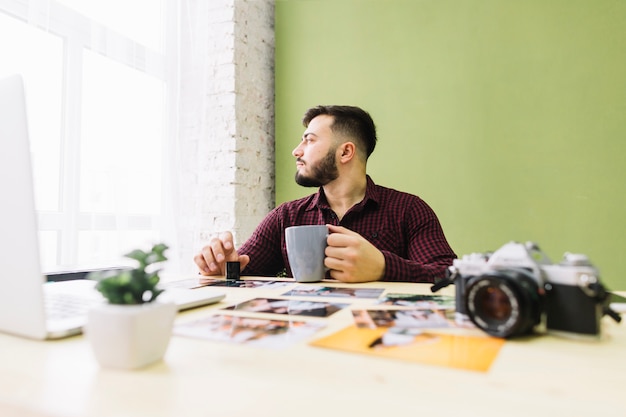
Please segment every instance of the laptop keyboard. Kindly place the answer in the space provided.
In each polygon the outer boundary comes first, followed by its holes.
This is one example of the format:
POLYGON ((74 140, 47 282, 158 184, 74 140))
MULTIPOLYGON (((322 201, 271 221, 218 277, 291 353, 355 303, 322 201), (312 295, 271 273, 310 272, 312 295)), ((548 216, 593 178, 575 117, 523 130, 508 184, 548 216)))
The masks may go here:
POLYGON ((73 294, 59 293, 47 293, 45 297, 46 315, 49 320, 53 320, 64 319, 74 317, 78 317, 86 315, 89 308, 101 302, 101 301, 97 299, 78 296, 73 294))

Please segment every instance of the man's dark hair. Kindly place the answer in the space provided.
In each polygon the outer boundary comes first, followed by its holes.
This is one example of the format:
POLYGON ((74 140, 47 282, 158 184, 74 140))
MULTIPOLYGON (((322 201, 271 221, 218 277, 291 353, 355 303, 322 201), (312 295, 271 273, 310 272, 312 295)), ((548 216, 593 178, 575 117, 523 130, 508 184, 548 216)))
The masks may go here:
POLYGON ((368 113, 359 107, 338 105, 319 105, 306 111, 301 122, 307 128, 311 120, 320 115, 328 115, 334 118, 331 128, 333 131, 347 136, 356 138, 364 148, 366 159, 370 156, 374 149, 377 141, 376 128, 372 118, 368 113))

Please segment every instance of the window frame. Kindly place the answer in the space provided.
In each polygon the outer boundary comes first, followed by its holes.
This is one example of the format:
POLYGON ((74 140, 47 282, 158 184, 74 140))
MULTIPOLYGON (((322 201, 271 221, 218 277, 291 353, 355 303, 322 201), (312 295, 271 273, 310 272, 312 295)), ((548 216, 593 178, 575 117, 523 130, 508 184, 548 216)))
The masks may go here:
MULTIPOLYGON (((170 78, 173 62, 168 60, 165 51, 174 52, 172 40, 164 36, 163 53, 149 48, 53 0, 0 0, 0 12, 61 38, 63 42, 62 72, 63 76, 61 135, 61 162, 59 176, 59 206, 56 211, 37 211, 39 232, 57 232, 56 265, 51 269, 61 269, 65 266, 75 266, 79 264, 79 232, 93 230, 95 225, 97 230, 118 230, 117 224, 123 222, 127 231, 164 230, 162 216, 136 214, 121 216, 115 213, 90 213, 80 212, 80 165, 83 52, 87 50, 100 54, 121 64, 161 80, 165 84, 164 119, 166 121, 169 99, 175 96, 170 78), (107 45, 116 45, 108 49, 107 45)), ((163 159, 167 152, 168 123, 165 123, 162 138, 163 159)), ((176 0, 162 0, 165 11, 175 11, 176 0)), ((164 33, 175 30, 170 20, 163 22, 164 33)), ((161 213, 165 213, 165 198, 161 197, 161 213)), ((162 196, 166 196, 165 181, 161 183, 162 196)), ((164 159, 163 167, 169 166, 164 159)), ((50 264, 44 267, 50 269, 50 264)))

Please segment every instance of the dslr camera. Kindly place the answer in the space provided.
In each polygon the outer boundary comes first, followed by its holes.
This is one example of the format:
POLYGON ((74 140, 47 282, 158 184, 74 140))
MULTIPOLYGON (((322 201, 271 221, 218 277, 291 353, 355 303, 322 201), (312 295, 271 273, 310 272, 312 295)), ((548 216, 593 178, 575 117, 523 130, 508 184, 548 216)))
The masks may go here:
POLYGON ((457 314, 470 320, 479 328, 493 336, 507 338, 528 334, 539 329, 568 336, 597 338, 600 334, 600 320, 606 313, 619 322, 622 318, 609 308, 610 294, 600 282, 598 270, 592 265, 586 255, 581 254, 565 253, 562 262, 554 265, 535 243, 510 242, 492 253, 473 253, 454 260, 447 277, 432 287, 433 292, 450 284, 455 284, 455 299, 457 314))

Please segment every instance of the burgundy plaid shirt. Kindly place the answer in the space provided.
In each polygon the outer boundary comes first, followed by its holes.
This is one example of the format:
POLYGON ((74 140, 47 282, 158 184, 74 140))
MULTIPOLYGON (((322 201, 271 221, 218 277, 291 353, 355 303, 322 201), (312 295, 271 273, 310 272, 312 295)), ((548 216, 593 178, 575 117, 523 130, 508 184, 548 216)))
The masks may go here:
POLYGON ((436 214, 423 200, 413 195, 377 185, 368 176, 365 198, 349 210, 340 221, 328 204, 322 187, 317 194, 282 204, 271 211, 258 226, 252 235, 238 250, 239 254, 247 254, 250 258, 250 262, 243 272, 250 276, 275 276, 285 269, 289 277, 292 275, 287 256, 284 230, 289 226, 315 224, 331 224, 345 227, 362 235, 383 253, 386 263, 383 281, 433 282, 445 276, 445 272, 456 256, 447 242, 436 214))

